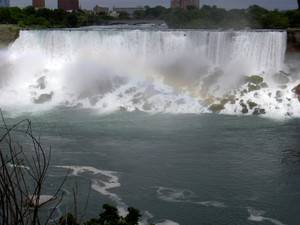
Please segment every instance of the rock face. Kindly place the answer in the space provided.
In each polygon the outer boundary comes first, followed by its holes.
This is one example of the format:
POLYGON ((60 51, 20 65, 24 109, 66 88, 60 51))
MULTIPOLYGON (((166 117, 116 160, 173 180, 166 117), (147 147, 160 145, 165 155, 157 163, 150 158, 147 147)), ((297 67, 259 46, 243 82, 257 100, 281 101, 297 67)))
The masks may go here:
POLYGON ((300 52, 300 29, 288 29, 287 32, 287 52, 291 52, 289 53, 296 52, 300 52))
POLYGON ((300 95, 300 82, 299 84, 292 89, 292 90, 295 94, 300 95))
POLYGON ((19 36, 19 29, 13 27, 0 25, 0 45, 6 45, 11 43, 15 41, 19 36))
POLYGON ((53 95, 52 91, 50 94, 42 94, 37 98, 34 99, 34 103, 37 104, 43 104, 43 103, 51 101, 53 95))

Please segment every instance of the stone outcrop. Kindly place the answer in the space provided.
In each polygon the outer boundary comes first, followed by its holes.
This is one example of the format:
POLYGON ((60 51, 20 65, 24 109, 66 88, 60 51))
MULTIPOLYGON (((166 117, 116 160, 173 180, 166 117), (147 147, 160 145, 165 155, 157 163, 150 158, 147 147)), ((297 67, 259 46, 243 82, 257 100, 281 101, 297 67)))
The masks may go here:
POLYGON ((288 29, 287 32, 287 51, 288 53, 299 52, 300 54, 300 29, 288 29))
POLYGON ((19 36, 19 32, 20 30, 16 27, 0 25, 0 45, 6 45, 11 43, 15 41, 19 36))
POLYGON ((38 98, 36 98, 33 100, 35 104, 42 104, 46 102, 48 102, 52 100, 53 93, 51 92, 50 94, 46 94, 45 92, 45 94, 41 94, 38 98))

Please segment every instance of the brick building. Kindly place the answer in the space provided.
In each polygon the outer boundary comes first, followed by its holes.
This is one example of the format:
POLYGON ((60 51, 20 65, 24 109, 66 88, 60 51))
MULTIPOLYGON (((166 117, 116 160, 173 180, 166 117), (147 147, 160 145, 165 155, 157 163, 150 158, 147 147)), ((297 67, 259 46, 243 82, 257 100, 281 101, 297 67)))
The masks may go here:
POLYGON ((44 8, 45 6, 45 0, 32 0, 32 6, 36 8, 44 8))
POLYGON ((78 10, 79 8, 79 0, 58 0, 58 7, 59 9, 63 9, 69 11, 74 10, 78 10))

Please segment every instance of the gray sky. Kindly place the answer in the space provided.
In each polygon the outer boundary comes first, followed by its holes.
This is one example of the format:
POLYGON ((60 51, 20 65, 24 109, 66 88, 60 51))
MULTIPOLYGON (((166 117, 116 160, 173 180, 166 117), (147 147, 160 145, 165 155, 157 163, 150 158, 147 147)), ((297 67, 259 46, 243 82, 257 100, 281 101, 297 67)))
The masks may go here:
MULTIPOLYGON (((268 9, 278 9, 283 10, 290 9, 294 9, 298 8, 297 5, 297 0, 200 0, 200 6, 204 5, 217 5, 215 6, 228 9, 235 8, 246 8, 250 5, 256 4, 268 9)), ((83 9, 91 9, 96 5, 110 7, 124 7, 128 6, 129 7, 144 6, 148 5, 152 7, 159 5, 163 6, 167 8, 170 6, 170 0, 79 0, 80 4, 83 9)), ((21 7, 31 5, 31 0, 10 0, 11 6, 17 6, 21 7)), ((57 0, 46 0, 46 7, 51 8, 57 8, 57 0)))

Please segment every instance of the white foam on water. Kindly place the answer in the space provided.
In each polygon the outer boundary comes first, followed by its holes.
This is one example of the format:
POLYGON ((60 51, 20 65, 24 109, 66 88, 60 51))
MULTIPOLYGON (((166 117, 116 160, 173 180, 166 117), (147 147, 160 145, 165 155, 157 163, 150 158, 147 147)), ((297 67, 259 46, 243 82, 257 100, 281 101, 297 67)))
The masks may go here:
MULTIPOLYGON (((85 176, 86 173, 92 173, 91 180, 92 182, 91 187, 100 194, 106 196, 115 203, 118 205, 116 206, 118 210, 120 215, 124 217, 128 214, 127 208, 128 208, 126 204, 123 201, 121 197, 120 197, 116 194, 110 191, 110 189, 112 189, 120 187, 121 185, 118 177, 114 171, 100 170, 96 168, 87 166, 54 166, 57 168, 61 168, 69 170, 70 170, 72 176, 85 176)), ((153 216, 150 212, 146 211, 142 212, 142 216, 141 221, 138 223, 142 225, 144 224, 147 225, 150 218, 153 218, 153 216)))
POLYGON ((103 195, 109 196, 111 198, 115 200, 120 200, 120 198, 115 194, 108 191, 110 189, 116 188, 122 186, 119 182, 119 178, 115 175, 117 173, 112 171, 100 170, 93 167, 83 166, 56 166, 54 167, 68 169, 72 171, 71 175, 77 176, 81 176, 82 173, 91 172, 94 177, 92 179, 92 188, 103 195), (100 175, 104 177, 102 178, 101 176, 101 180, 97 180, 94 178, 96 175, 100 175))
POLYGON ((250 215, 248 218, 248 220, 256 222, 261 222, 265 220, 270 222, 276 225, 283 225, 285 224, 277 220, 272 218, 262 216, 267 212, 261 210, 257 210, 250 207, 247 208, 247 209, 250 215))
POLYGON ((175 222, 170 220, 166 220, 166 221, 159 223, 155 223, 158 225, 179 225, 179 224, 175 222))
POLYGON ((162 187, 158 187, 157 190, 157 195, 159 199, 170 202, 185 203, 200 205, 208 207, 212 206, 215 207, 226 207, 225 203, 213 200, 214 201, 198 201, 192 200, 196 198, 195 193, 189 190, 183 189, 178 189, 162 187))

